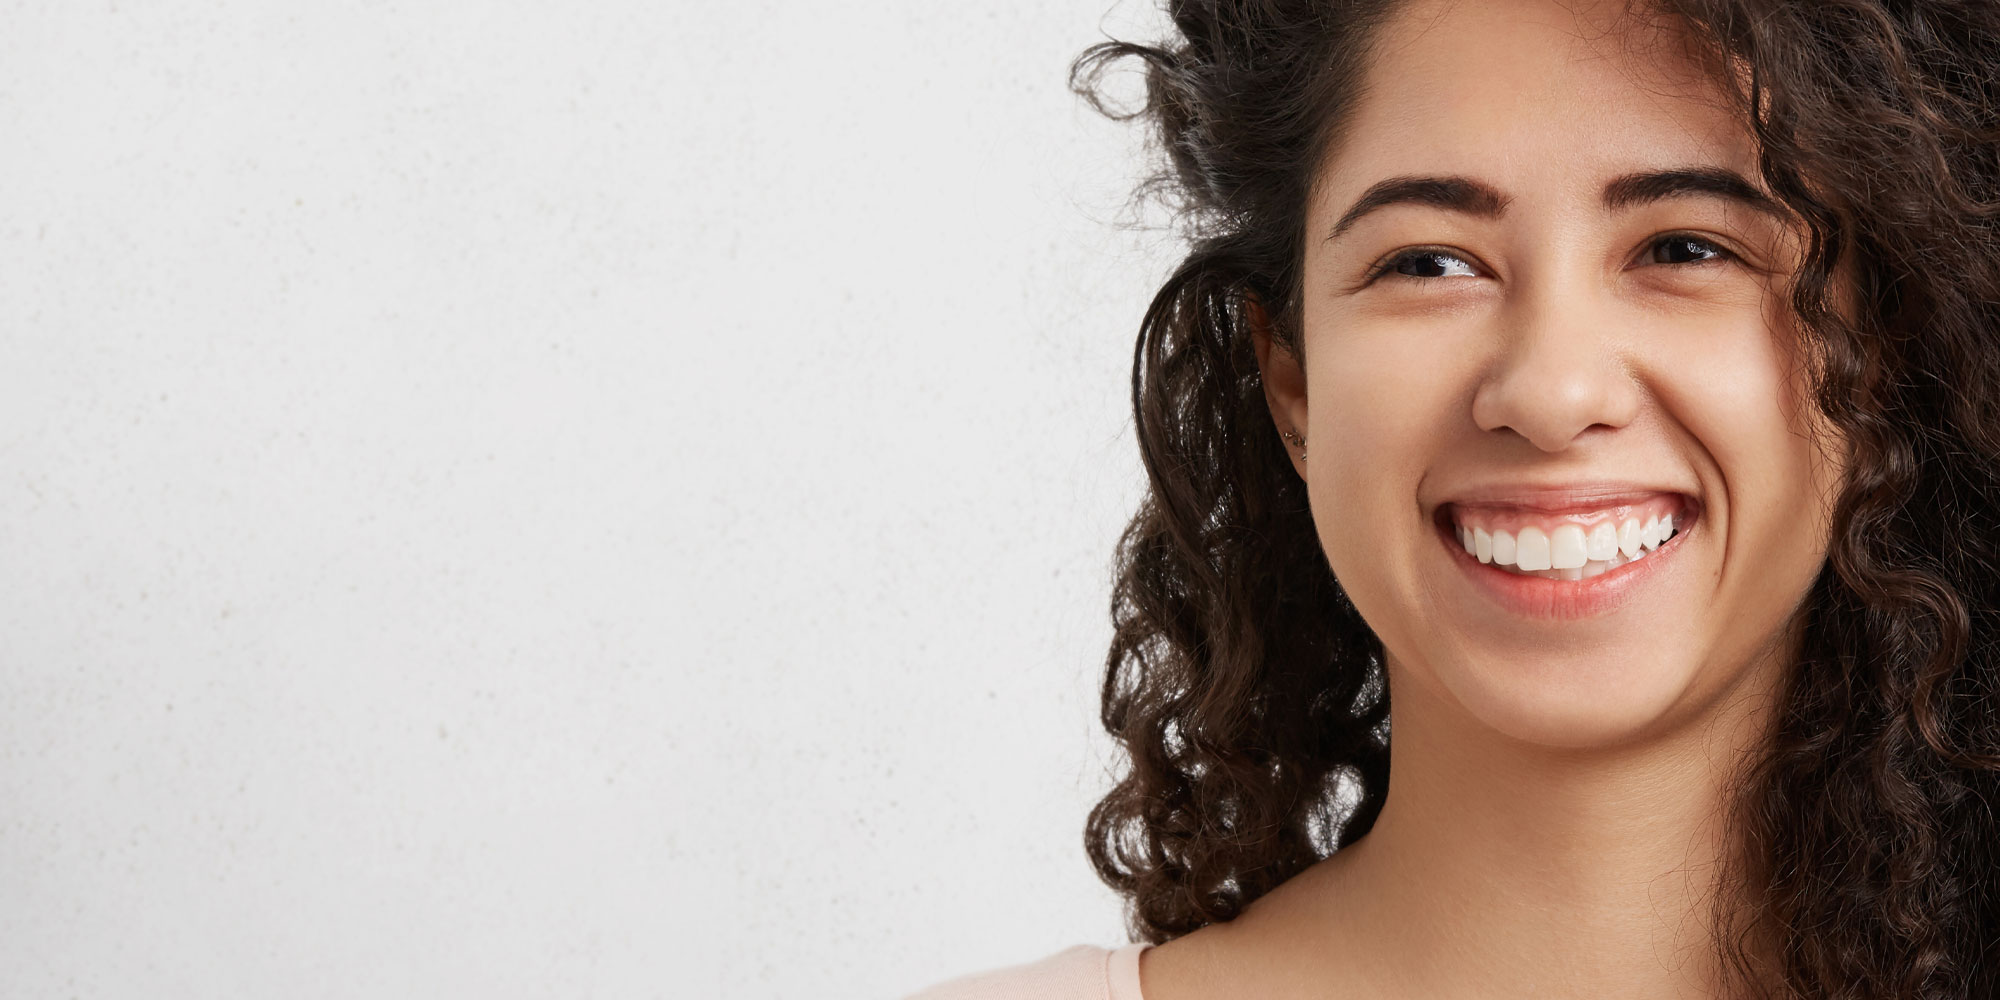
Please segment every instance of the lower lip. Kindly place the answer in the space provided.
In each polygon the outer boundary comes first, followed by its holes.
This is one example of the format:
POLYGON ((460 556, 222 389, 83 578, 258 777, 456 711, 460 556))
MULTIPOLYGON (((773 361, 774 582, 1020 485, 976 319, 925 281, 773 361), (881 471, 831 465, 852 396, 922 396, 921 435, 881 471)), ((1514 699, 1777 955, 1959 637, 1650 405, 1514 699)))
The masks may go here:
POLYGON ((1628 562, 1591 578, 1575 580, 1559 580, 1511 572, 1479 561, 1474 554, 1466 552, 1449 522, 1439 527, 1439 538, 1455 561, 1483 594, 1507 611, 1522 617, 1562 621, 1583 619, 1612 612, 1636 598, 1644 584, 1657 576, 1694 530, 1699 519, 1691 519, 1671 539, 1639 560, 1628 562))

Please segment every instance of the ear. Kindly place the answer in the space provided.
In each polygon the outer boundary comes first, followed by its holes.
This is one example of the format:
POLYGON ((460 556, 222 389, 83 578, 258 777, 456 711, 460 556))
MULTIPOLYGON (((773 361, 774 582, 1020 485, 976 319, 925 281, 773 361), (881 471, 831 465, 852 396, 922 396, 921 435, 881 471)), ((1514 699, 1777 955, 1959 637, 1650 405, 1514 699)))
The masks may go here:
POLYGON ((1276 340, 1268 316, 1259 300, 1253 295, 1245 297, 1245 305, 1255 354, 1268 407, 1279 433, 1291 432, 1294 439, 1286 442, 1286 448, 1300 474, 1304 475, 1304 464, 1300 456, 1305 449, 1308 410, 1305 375, 1301 358, 1276 340))

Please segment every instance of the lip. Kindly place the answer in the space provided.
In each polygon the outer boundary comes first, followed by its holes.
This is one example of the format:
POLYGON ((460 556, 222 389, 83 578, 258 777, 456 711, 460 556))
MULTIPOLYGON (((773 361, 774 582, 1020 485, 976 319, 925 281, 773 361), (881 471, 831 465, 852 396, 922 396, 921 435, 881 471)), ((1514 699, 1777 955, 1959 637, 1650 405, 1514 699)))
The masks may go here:
POLYGON ((1470 489, 1438 505, 1439 510, 1454 506, 1465 508, 1528 510, 1546 514, 1561 514, 1593 511, 1638 502, 1669 495, 1679 497, 1685 510, 1697 507, 1691 491, 1666 487, 1640 485, 1635 483, 1606 481, 1586 484, 1561 484, 1503 483, 1470 489))
MULTIPOLYGON (((1556 580, 1510 572, 1482 562, 1465 550, 1454 529, 1449 509, 1460 500, 1438 506, 1434 519, 1435 537, 1480 594, 1513 616, 1554 621, 1574 621, 1613 612, 1635 600, 1647 584, 1672 565, 1685 544, 1702 526, 1701 505, 1688 494, 1677 494, 1681 501, 1681 514, 1675 518, 1676 535, 1641 559, 1621 565, 1596 576, 1578 580, 1556 580)), ((1615 505, 1620 501, 1635 502, 1675 491, 1646 490, 1588 494, 1558 490, 1465 502, 1465 506, 1522 508, 1557 514, 1615 505), (1531 496, 1535 503, 1520 503, 1521 496, 1531 496)))

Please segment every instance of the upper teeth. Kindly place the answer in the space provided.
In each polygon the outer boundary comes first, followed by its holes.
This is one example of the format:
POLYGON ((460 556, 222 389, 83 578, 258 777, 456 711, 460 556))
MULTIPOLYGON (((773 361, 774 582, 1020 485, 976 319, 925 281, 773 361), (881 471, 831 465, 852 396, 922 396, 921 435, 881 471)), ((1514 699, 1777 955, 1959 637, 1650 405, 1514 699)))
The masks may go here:
POLYGON ((1511 531, 1460 524, 1457 531, 1466 551, 1485 563, 1514 567, 1520 571, 1581 570, 1591 563, 1603 563, 1605 569, 1641 558, 1675 534, 1671 512, 1641 519, 1631 517, 1620 522, 1600 521, 1589 528, 1573 523, 1562 524, 1548 531, 1530 525, 1511 531))

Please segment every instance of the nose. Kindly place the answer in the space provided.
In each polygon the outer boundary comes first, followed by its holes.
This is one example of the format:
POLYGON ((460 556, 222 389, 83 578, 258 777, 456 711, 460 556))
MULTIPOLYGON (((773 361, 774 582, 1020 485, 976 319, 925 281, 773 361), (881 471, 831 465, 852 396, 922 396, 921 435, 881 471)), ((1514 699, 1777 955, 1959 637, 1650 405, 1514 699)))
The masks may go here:
POLYGON ((1497 347, 1475 393, 1472 410, 1475 423, 1485 431, 1511 430, 1544 452, 1560 452, 1593 427, 1619 428, 1630 424, 1638 410, 1640 388, 1624 358, 1618 339, 1610 335, 1610 310, 1598 307, 1587 295, 1546 291, 1518 301, 1513 309, 1498 315, 1497 347))

